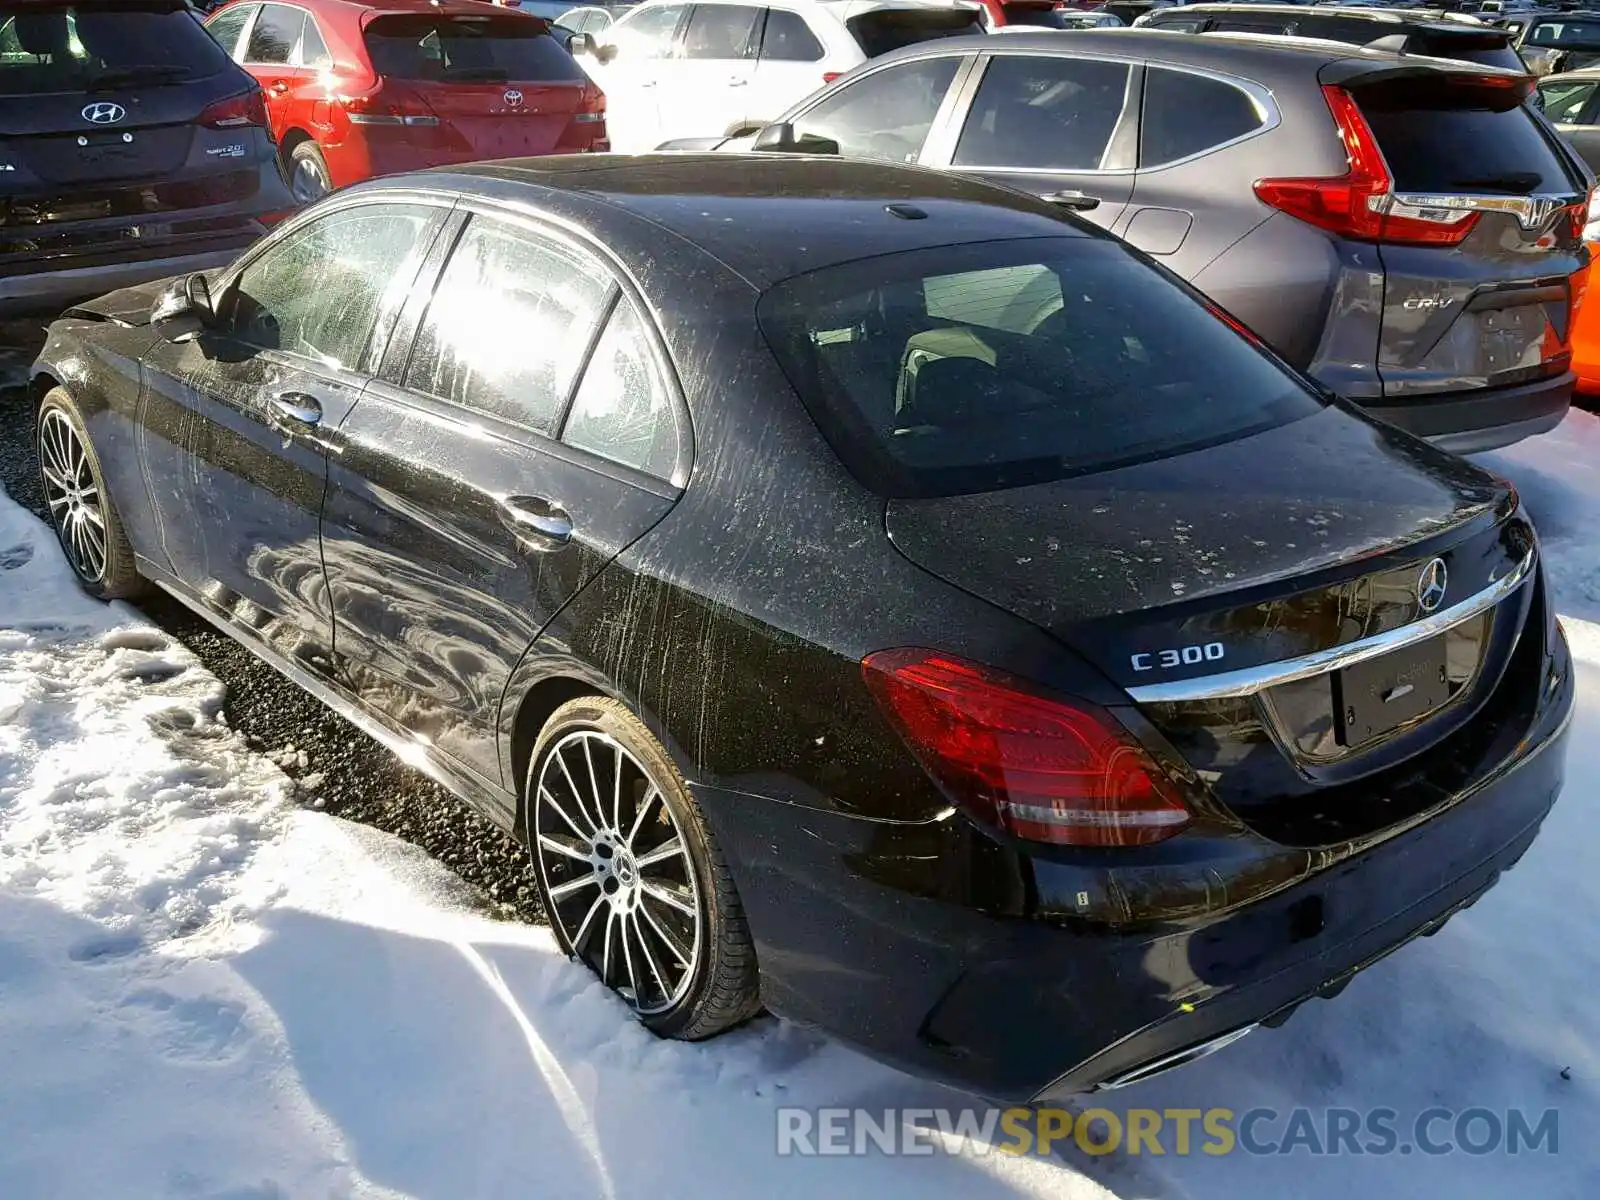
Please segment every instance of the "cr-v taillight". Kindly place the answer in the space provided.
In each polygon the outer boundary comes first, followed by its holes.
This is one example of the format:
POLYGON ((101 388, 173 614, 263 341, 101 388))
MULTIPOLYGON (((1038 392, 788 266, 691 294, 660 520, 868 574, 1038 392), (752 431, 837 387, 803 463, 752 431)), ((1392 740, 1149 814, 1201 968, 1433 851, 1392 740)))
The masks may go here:
POLYGON ((1457 245, 1469 235, 1480 214, 1447 208, 1423 208, 1398 202, 1393 193, 1393 179, 1373 132, 1352 95, 1342 87, 1327 84, 1321 88, 1348 156, 1349 168, 1343 175, 1332 177, 1268 178, 1254 182, 1255 195, 1268 205, 1315 226, 1355 240, 1430 245, 1457 245))
POLYGON ((1021 681, 987 667, 924 648, 882 650, 864 658, 862 668, 867 688, 925 768, 975 816, 1020 838, 1063 845, 1119 848, 1153 843, 1173 836, 1190 823, 1190 811, 1146 751, 1105 711, 1089 704, 1046 697, 1021 681))
POLYGON ((202 110, 197 119, 200 125, 212 128, 226 129, 248 127, 269 127, 263 93, 258 87, 249 91, 215 102, 202 110))

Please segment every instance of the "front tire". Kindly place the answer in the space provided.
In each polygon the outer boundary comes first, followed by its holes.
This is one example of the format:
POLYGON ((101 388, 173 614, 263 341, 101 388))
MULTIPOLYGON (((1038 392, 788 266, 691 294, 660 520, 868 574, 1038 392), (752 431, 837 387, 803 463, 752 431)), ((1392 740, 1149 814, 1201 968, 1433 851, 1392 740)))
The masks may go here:
POLYGON ((706 1039, 749 1018, 760 1009, 756 955, 736 889, 704 817, 665 749, 620 702, 591 696, 564 704, 547 721, 532 755, 525 789, 524 822, 541 902, 562 949, 588 966, 657 1034, 685 1040, 706 1039))
POLYGON ((134 553, 107 487, 102 467, 76 403, 64 389, 54 388, 46 395, 39 408, 36 428, 41 487, 63 552, 84 590, 102 600, 137 598, 149 591, 149 584, 138 574, 134 553))

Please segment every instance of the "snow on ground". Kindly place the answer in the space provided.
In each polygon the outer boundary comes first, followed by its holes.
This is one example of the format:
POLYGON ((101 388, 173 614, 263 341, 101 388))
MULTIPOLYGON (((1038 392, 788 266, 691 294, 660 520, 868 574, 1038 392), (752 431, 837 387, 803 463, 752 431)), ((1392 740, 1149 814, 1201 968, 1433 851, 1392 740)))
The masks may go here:
POLYGON ((1576 411, 1559 432, 1484 460, 1515 481, 1542 528, 1560 606, 1582 665, 1567 792, 1521 867, 1443 931, 1362 973, 1343 994, 1196 1066, 1116 1095, 1119 1108, 1387 1107, 1412 1116, 1433 1105, 1560 1111, 1556 1155, 1126 1157, 777 1157, 777 1106, 948 1107, 967 1099, 869 1062, 815 1035, 769 1018, 707 1045, 655 1041, 537 928, 488 921, 450 873, 388 836, 290 806, 284 778, 217 719, 222 689, 188 653, 129 609, 82 598, 45 527, 0 496, 0 1197, 511 1197, 918 1196, 1185 1197, 1413 1197, 1600 1197, 1600 1013, 1592 999, 1600 964, 1595 922, 1600 876, 1592 867, 1600 760, 1600 625, 1600 420, 1576 411))

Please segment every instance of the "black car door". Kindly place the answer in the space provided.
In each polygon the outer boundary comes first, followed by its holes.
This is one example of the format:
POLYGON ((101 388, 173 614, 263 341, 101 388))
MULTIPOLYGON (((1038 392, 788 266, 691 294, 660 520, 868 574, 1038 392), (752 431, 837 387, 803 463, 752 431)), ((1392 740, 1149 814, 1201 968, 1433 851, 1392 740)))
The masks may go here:
POLYGON ((668 513, 687 474, 688 422, 664 349, 642 302, 597 248, 534 221, 479 209, 468 214, 433 289, 419 287, 376 379, 341 428, 342 452, 332 463, 321 534, 344 682, 371 709, 490 785, 516 786, 501 779, 496 722, 509 676, 554 613, 617 554, 668 513))
POLYGON ((159 344, 145 357, 145 423, 157 436, 145 445, 178 447, 175 458, 147 457, 147 468, 170 566, 185 590, 275 651, 326 674, 332 662, 332 628, 317 538, 331 435, 355 404, 434 232, 448 211, 420 202, 340 205, 264 246, 218 282, 214 326, 192 341, 159 344))
POLYGON ((950 121, 949 135, 932 139, 921 160, 924 166, 945 167, 1050 198, 1098 225, 1118 232, 1133 189, 1141 67, 1127 61, 1074 56, 992 52, 984 57, 962 86, 962 103, 950 121))

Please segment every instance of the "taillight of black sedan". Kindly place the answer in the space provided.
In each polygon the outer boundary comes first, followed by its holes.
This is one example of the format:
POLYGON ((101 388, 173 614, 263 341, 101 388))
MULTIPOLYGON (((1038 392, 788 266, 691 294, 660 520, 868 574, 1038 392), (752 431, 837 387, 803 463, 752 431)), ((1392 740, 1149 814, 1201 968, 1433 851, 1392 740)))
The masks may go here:
POLYGON ((1028 197, 947 175, 833 159, 716 156, 502 163, 357 186, 310 209, 218 276, 106 297, 57 321, 37 373, 43 481, 71 563, 97 595, 126 596, 154 582, 213 620, 524 838, 555 934, 657 1033, 705 1038, 765 1008, 827 1029, 886 1059, 1011 1100, 1117 1085, 1200 1055, 1288 1012, 1472 901, 1526 850, 1559 789, 1573 681, 1528 524, 1507 484, 1323 397, 1189 291, 1115 241, 1028 197))

